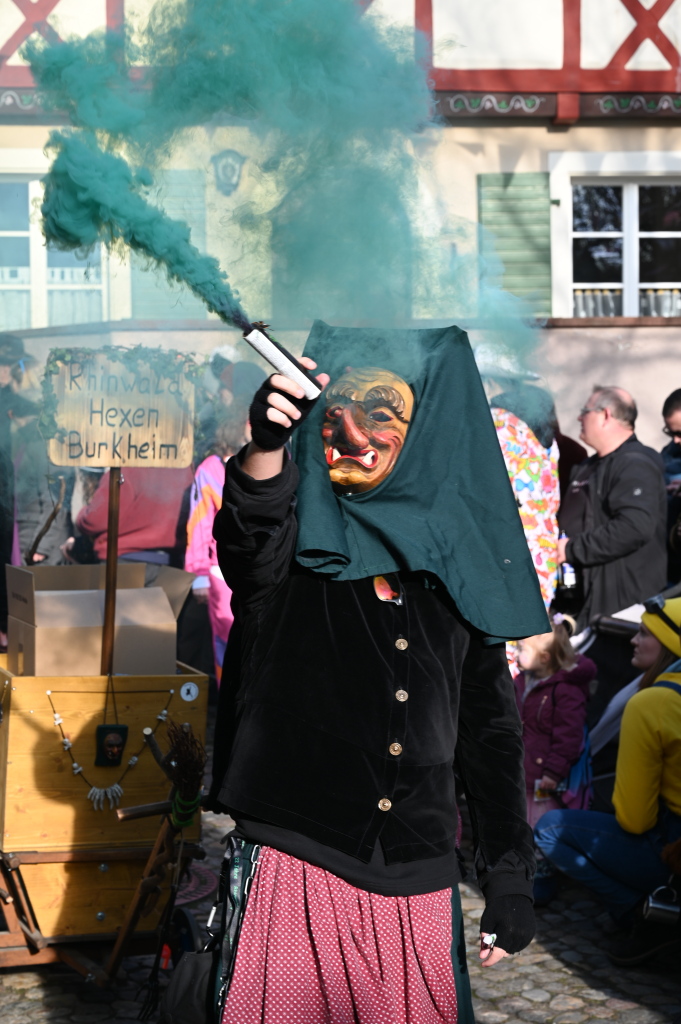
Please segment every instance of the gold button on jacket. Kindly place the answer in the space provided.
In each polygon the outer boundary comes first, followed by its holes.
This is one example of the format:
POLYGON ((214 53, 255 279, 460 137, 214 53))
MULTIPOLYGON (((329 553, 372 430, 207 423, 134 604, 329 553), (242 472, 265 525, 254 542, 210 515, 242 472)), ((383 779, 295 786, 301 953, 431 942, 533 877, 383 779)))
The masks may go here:
POLYGON ((390 745, 389 750, 390 753, 395 756, 401 754, 403 749, 400 743, 395 742, 390 745))
POLYGON ((408 648, 408 642, 405 638, 400 638, 395 641, 395 646, 398 650, 403 651, 408 648))
POLYGON ((396 690, 395 696, 397 700, 403 702, 408 699, 408 692, 402 689, 396 690))
POLYGON ((386 798, 383 798, 378 801, 378 806, 381 811, 388 811, 392 808, 392 803, 390 799, 386 798))

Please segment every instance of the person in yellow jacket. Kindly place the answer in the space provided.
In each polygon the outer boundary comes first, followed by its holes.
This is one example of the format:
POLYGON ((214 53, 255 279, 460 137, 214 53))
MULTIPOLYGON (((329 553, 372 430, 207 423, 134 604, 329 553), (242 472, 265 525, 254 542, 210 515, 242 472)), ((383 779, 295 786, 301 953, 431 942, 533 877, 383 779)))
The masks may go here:
MULTIPOLYGON (((665 817, 665 809, 677 817, 681 817, 681 659, 669 666, 652 685, 631 697, 625 708, 622 720, 613 802, 618 823, 629 833, 641 835, 656 827, 661 813, 665 817)), ((648 602, 642 623, 661 645, 681 655, 681 638, 677 621, 681 621, 681 597, 663 602, 648 602)))
POLYGON ((666 885, 671 872, 661 858, 664 846, 681 838, 681 597, 670 599, 656 597, 646 602, 641 624, 641 641, 658 648, 659 661, 668 660, 670 652, 678 657, 652 683, 631 697, 625 708, 621 728, 614 794, 615 816, 599 812, 562 810, 547 812, 536 825, 535 840, 542 853, 564 873, 591 888, 605 904, 613 919, 622 927, 635 929, 627 944, 610 956, 619 963, 634 964, 650 958, 663 948, 677 943, 681 937, 678 930, 642 926, 637 908, 656 887, 666 885))

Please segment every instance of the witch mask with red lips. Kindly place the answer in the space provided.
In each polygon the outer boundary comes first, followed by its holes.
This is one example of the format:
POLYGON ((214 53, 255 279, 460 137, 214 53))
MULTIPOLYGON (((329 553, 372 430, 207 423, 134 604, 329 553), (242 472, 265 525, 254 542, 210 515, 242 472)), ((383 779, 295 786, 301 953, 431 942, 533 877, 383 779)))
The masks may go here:
POLYGON ((334 489, 339 493, 363 492, 374 488, 390 474, 402 449, 413 411, 414 397, 409 385, 401 378, 390 371, 373 367, 349 369, 327 389, 325 417, 322 432, 325 456, 334 489))

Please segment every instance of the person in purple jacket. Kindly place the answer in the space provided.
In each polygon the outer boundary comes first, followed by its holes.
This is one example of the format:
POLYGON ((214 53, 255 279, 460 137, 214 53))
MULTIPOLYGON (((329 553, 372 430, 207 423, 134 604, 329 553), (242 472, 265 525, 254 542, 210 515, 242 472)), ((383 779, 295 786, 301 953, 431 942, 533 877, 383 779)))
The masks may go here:
MULTIPOLYGON (((558 798, 555 790, 581 755, 584 744, 584 731, 589 684, 598 671, 593 661, 573 651, 569 641, 574 629, 574 619, 559 614, 554 617, 551 632, 519 640, 518 663, 521 670, 515 679, 516 697, 522 721, 528 822, 533 827, 542 815, 550 810, 563 808, 566 804, 558 798)), ((535 902, 546 902, 555 890, 554 871, 547 862, 540 859, 534 888, 535 902)))

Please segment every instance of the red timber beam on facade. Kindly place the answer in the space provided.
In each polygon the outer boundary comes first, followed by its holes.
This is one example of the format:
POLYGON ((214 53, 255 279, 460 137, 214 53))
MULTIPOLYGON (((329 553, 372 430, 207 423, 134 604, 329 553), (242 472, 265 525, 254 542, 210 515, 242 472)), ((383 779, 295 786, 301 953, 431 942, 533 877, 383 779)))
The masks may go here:
POLYGON ((557 94, 556 101, 555 124, 573 124, 579 119, 580 107, 579 82, 581 43, 581 0, 563 0, 563 70, 565 78, 565 88, 557 94))
POLYGON ((30 0, 11 0, 23 16, 24 20, 15 31, 0 47, 0 85, 9 85, 29 87, 35 85, 29 69, 23 66, 12 67, 7 65, 7 61, 17 52, 30 35, 37 31, 51 44, 59 39, 57 32, 48 24, 47 19, 59 2, 59 0, 38 0, 34 3, 30 0))
MULTIPOLYGON (((564 95, 566 104, 575 108, 578 94, 593 93, 678 93, 681 86, 681 56, 660 27, 660 21, 675 0, 658 0, 647 10, 639 0, 619 0, 635 20, 635 26, 613 56, 607 67, 598 70, 580 67, 581 37, 580 0, 564 0, 564 52, 563 67, 559 69, 456 69, 432 68, 432 78, 435 90, 443 92, 534 93, 564 95), (641 44, 649 38, 660 50, 672 67, 666 71, 628 71, 625 66, 641 44), (570 93, 576 98, 567 100, 570 93)), ((430 60, 432 65, 433 3, 438 0, 415 0, 416 25, 429 41, 430 60)))
POLYGON ((106 18, 107 28, 113 31, 122 29, 124 24, 124 8, 125 0, 106 0, 106 18))
MULTIPOLYGON (((420 52, 429 68, 431 87, 439 94, 438 107, 445 116, 486 116, 513 115, 552 118, 558 123, 569 124, 581 117, 681 116, 681 57, 660 26, 661 19, 670 9, 675 0, 655 0, 648 9, 640 0, 619 0, 636 24, 616 51, 606 68, 596 70, 581 67, 581 0, 563 0, 563 61, 560 69, 488 69, 460 70, 433 67, 433 3, 457 3, 463 0, 413 0, 416 27, 421 36, 420 52), (626 71, 626 65, 641 44, 650 38, 672 67, 666 71, 626 71)), ((17 8, 24 19, 12 36, 0 45, 0 115, 21 113, 23 96, 23 110, 38 110, 34 83, 29 67, 7 64, 31 34, 37 32, 52 42, 60 37, 47 21, 52 13, 58 14, 60 0, 6 0, 17 8)), ((125 0, 106 0, 106 25, 112 31, 124 24, 125 0)), ((354 0, 363 11, 369 9, 375 0, 354 0)))
POLYGON ((660 27, 659 22, 676 0, 658 0, 651 9, 647 9, 637 0, 619 0, 635 20, 636 24, 633 30, 613 56, 607 70, 616 70, 624 73, 626 63, 631 59, 638 48, 645 40, 650 39, 658 48, 673 68, 679 64, 679 54, 670 40, 660 27))
MULTIPOLYGON (((50 43, 58 42, 60 38, 57 32, 47 20, 53 12, 58 13, 59 0, 10 0, 25 19, 10 37, 0 45, 0 87, 18 88, 22 89, 35 88, 35 82, 29 68, 22 65, 9 65, 8 61, 17 53, 29 37, 36 32, 41 35, 50 43)), ((106 0, 106 24, 109 29, 115 30, 122 28, 124 20, 124 0, 106 0)))

